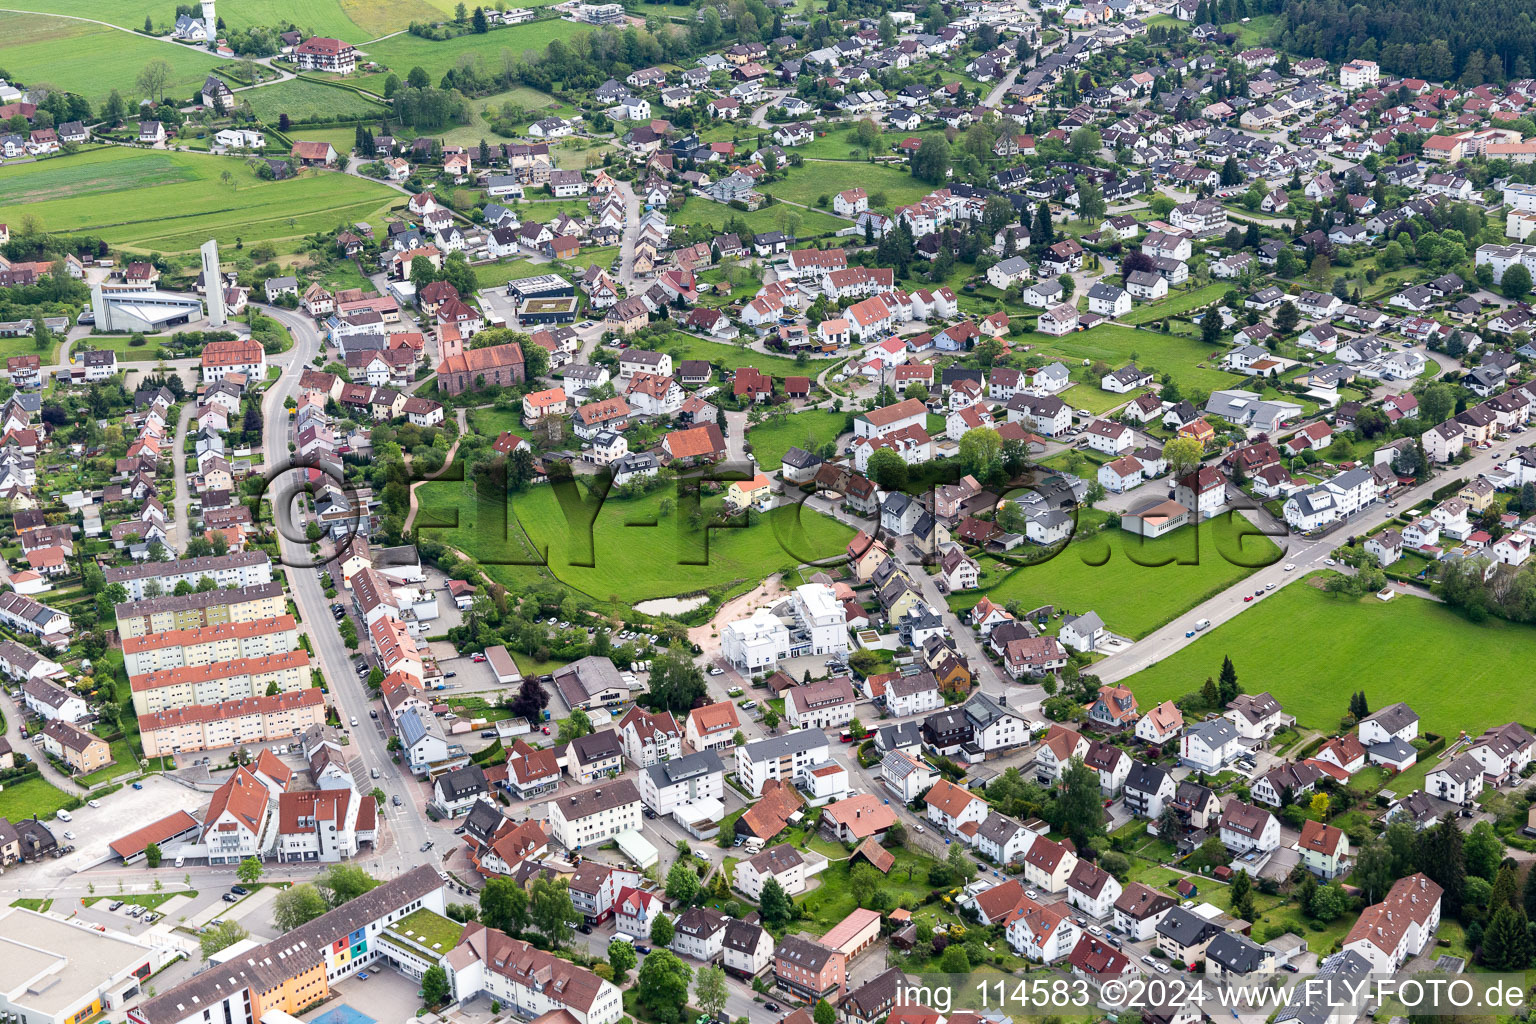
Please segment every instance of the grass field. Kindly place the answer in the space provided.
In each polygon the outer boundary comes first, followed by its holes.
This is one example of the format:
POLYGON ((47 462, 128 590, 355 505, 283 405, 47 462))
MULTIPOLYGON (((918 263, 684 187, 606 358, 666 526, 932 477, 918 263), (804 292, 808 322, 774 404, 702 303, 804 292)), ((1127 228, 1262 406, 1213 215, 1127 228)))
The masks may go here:
MULTIPOLYGON (((241 93, 241 98, 249 101, 256 118, 275 124, 281 114, 287 114, 295 123, 316 118, 375 118, 388 109, 384 105, 370 100, 348 89, 342 89, 300 79, 293 79, 241 93)), ((347 150, 353 138, 349 134, 347 150)))
POLYGON ((931 191, 932 187, 893 167, 843 161, 827 161, 807 160, 802 167, 789 169, 784 180, 765 185, 761 191, 780 199, 813 207, 820 195, 832 195, 853 187, 864 187, 872 198, 881 193, 886 197, 886 207, 879 209, 871 199, 871 207, 886 211, 915 201, 931 191))
POLYGON ((1117 325, 1105 324, 1092 329, 1055 338, 1045 334, 1028 333, 1022 339, 1033 348, 1059 356, 1065 361, 1102 360, 1115 369, 1133 361, 1143 368, 1172 375, 1182 388, 1208 391, 1235 386, 1241 379, 1238 375, 1200 365, 1212 351, 1196 339, 1185 336, 1144 331, 1117 325))
POLYGON ((101 335, 89 337, 89 347, 98 350, 115 350, 120 361, 152 362, 160 359, 160 348, 156 339, 151 338, 143 345, 136 347, 130 345, 131 336, 113 335, 101 335))
POLYGON ((3 66, 13 78, 31 84, 45 83, 83 95, 96 105, 115 88, 131 103, 142 96, 134 83, 146 64, 157 58, 167 60, 173 71, 165 92, 185 102, 211 69, 223 61, 210 52, 158 41, 141 35, 87 22, 30 14, 0 13, 0 38, 4 38, 3 66))
POLYGON ((369 59, 384 65, 402 78, 415 66, 423 67, 435 84, 445 71, 460 65, 465 59, 484 62, 485 69, 500 68, 504 53, 519 57, 529 49, 541 50, 554 39, 568 39, 587 31, 591 27, 557 19, 519 25, 482 34, 471 33, 448 41, 435 41, 403 33, 366 47, 365 51, 369 59))
POLYGON ((776 510, 748 528, 700 530, 690 528, 687 499, 665 488, 637 500, 610 500, 594 512, 590 504, 564 511, 552 486, 537 487, 507 502, 505 528, 495 499, 482 500, 462 483, 426 483, 417 489, 422 508, 416 528, 480 559, 494 579, 524 582, 543 577, 544 571, 598 599, 624 603, 709 589, 730 592, 749 587, 776 571, 840 553, 852 531, 830 518, 794 507, 776 510), (533 548, 547 553, 548 568, 494 564, 511 556, 526 557, 530 548, 519 528, 531 539, 533 548), (458 528, 433 529, 431 524, 456 511, 458 528), (671 498, 677 507, 666 516, 659 515, 662 498, 671 498))
POLYGON ((13 821, 36 816, 41 819, 48 819, 58 810, 67 806, 74 798, 55 787, 39 776, 16 783, 8 784, 0 793, 0 816, 13 821))
POLYGON ((1174 291, 1163 301, 1147 305, 1139 305, 1119 320, 1124 323, 1143 324, 1168 316, 1182 314, 1211 304, 1224 296, 1230 285, 1224 282, 1214 282, 1201 288, 1188 291, 1174 291))
POLYGON ((0 168, 0 193, 8 201, 0 207, 0 218, 20 203, 49 231, 92 230, 116 245, 137 252, 189 252, 213 236, 226 243, 292 239, 363 219, 382 226, 382 215, 404 198, 384 185, 341 174, 311 171, 284 182, 263 182, 239 159, 193 154, 106 148, 43 162, 0 168), (220 180, 225 171, 232 175, 229 185, 220 180))
POLYGON ((847 421, 847 414, 822 409, 804 411, 771 418, 747 431, 746 439, 751 445, 760 467, 766 471, 771 471, 780 465, 784 452, 792 445, 813 451, 829 441, 835 440, 847 421))
MULTIPOLYGON (((854 121, 845 125, 832 128, 806 144, 795 148, 794 152, 808 159, 849 160, 864 163, 864 151, 855 143, 853 127, 858 122, 854 121)), ((881 140, 874 148, 876 156, 889 154, 893 146, 910 136, 924 139, 931 137, 942 137, 942 131, 934 130, 920 131, 910 133, 889 131, 882 133, 881 140)))
POLYGON ((1362 666, 1370 666, 1365 690, 1372 709, 1398 701, 1408 702, 1421 716, 1420 733, 1433 732, 1453 738, 1463 730, 1474 735, 1491 726, 1525 718, 1529 708, 1528 685, 1508 668, 1536 655, 1536 629, 1493 620, 1476 626, 1438 603, 1403 596, 1385 604, 1372 597, 1357 600, 1327 595, 1300 581, 1264 598, 1249 610, 1157 664, 1125 680, 1145 707, 1198 689, 1200 681, 1220 668, 1223 655, 1232 656, 1242 686, 1250 694, 1269 690, 1302 725, 1332 731, 1347 709, 1348 693, 1360 688, 1362 666))
POLYGON ((837 231, 849 226, 849 222, 819 211, 779 205, 748 212, 739 211, 701 197, 689 197, 679 210, 670 216, 671 223, 679 225, 708 225, 718 230, 733 216, 745 222, 751 230, 758 232, 784 229, 786 216, 792 212, 800 217, 799 234, 804 237, 819 235, 837 231))
MULTIPOLYGON (((529 87, 518 87, 501 93, 470 101, 473 115, 469 124, 451 128, 439 134, 445 145, 476 146, 481 138, 491 141, 500 138, 490 128, 491 123, 504 105, 510 103, 525 109, 533 119, 549 115, 566 116, 573 113, 573 108, 548 94, 529 87)), ((572 169, 580 169, 585 166, 584 150, 581 162, 568 166, 572 169)), ((598 161, 601 161, 601 150, 594 148, 598 161)))
MULTIPOLYGON (((255 26, 270 26, 291 20, 307 36, 316 34, 356 41, 364 38, 361 27, 344 12, 345 3, 331 0, 244 0, 239 4, 218 11, 220 18, 230 29, 243 29, 255 26)), ((175 22, 175 7, 156 0, 33 0, 26 5, 27 9, 93 19, 135 30, 142 29, 145 17, 152 17, 157 30, 168 30, 175 22)), ((398 1, 360 0, 353 6, 377 8, 382 11, 395 10, 398 1)), ((409 22, 397 13, 393 17, 402 29, 409 22)))
POLYGON ((762 353, 745 347, 722 342, 716 342, 675 331, 659 348, 663 351, 683 350, 682 359, 705 359, 717 367, 734 370, 749 366, 773 377, 796 376, 809 376, 813 378, 828 364, 822 360, 812 360, 805 366, 799 366, 793 358, 762 353))
MULTIPOLYGON (((1148 541, 1115 528, 1067 545, 1057 556, 1044 563, 1018 568, 984 594, 997 603, 1020 602, 1026 609, 1049 603, 1075 613, 1096 610, 1111 632, 1140 638, 1203 600, 1280 557, 1278 548, 1239 516, 1223 517, 1200 524, 1197 531, 1185 527, 1166 537, 1148 541)), ((983 594, 972 591, 956 596, 951 605, 957 610, 972 607, 983 594)), ((1179 694, 1198 687, 1185 677, 1179 694)))

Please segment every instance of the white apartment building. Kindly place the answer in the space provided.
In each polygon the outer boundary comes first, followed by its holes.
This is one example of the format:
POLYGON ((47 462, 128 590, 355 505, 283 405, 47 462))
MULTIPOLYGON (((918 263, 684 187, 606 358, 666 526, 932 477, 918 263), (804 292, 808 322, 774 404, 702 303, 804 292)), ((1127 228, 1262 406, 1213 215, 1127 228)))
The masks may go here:
POLYGON ((571 852, 607 841, 626 831, 639 831, 642 819, 640 794, 633 781, 622 778, 572 792, 564 792, 547 802, 550 836, 571 852))

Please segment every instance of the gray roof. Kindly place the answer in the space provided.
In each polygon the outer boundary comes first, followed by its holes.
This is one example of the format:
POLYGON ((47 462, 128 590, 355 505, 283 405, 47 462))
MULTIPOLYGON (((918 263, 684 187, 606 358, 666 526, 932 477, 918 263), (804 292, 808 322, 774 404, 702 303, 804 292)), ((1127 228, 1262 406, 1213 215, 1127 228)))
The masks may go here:
POLYGON ((484 771, 477 765, 469 765, 449 772, 436 780, 436 786, 441 789, 444 799, 451 801, 461 800, 471 795, 487 793, 488 785, 484 771))
POLYGON ((624 756, 622 744, 616 730, 606 729, 572 740, 568 746, 569 751, 576 755, 580 762, 586 764, 624 756))
POLYGON ((803 753, 819 747, 826 746, 828 742, 825 734, 817 730, 798 730, 779 737, 773 737, 750 743, 741 749, 749 760, 755 762, 771 760, 797 753, 803 753))
POLYGON ((1186 728, 1186 736, 1198 737, 1208 746, 1214 749, 1223 746, 1238 737, 1235 725, 1224 718, 1218 718, 1186 728))
POLYGON ((1365 717, 1361 722, 1373 722, 1391 734, 1419 722, 1419 716, 1405 703, 1399 702, 1383 708, 1365 717))
POLYGON ((1207 959, 1213 960, 1227 970, 1239 974, 1249 974, 1258 970, 1263 964, 1267 954, 1266 950, 1251 940, 1239 934, 1225 931, 1213 938, 1206 952, 1207 959))
POLYGON ((1388 742, 1379 743, 1371 745, 1368 750, 1371 757, 1398 763, 1406 760, 1412 756, 1416 756, 1416 752, 1412 745, 1393 736, 1388 742))
POLYGON ((1124 785, 1126 790, 1144 793, 1155 793, 1161 789, 1169 777, 1167 772, 1160 767, 1133 760, 1124 785))
POLYGON ((717 751, 712 749, 689 754, 664 762, 659 762, 647 767, 646 771, 659 790, 688 780, 715 773, 724 773, 724 768, 717 751))
POLYGON ((566 821, 576 820, 639 801, 640 797, 635 784, 628 777, 600 783, 586 789, 566 793, 551 801, 558 804, 566 821))
POLYGON ((1182 907, 1172 907, 1158 924, 1156 930, 1157 934, 1168 938, 1180 946, 1186 947, 1200 942, 1221 930, 1217 925, 1201 917, 1182 907))
POLYGON ((1465 783, 1483 774, 1483 768, 1480 762, 1470 754, 1464 754, 1448 764, 1434 769, 1431 774, 1446 774, 1456 783, 1465 783))

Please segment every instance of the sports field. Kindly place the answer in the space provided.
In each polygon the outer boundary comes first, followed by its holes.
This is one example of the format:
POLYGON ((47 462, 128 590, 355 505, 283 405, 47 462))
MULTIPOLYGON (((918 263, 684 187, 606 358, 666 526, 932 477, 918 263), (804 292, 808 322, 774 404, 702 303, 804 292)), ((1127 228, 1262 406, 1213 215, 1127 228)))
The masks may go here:
POLYGON ((116 88, 126 100, 142 98, 134 82, 151 59, 164 59, 174 71, 166 89, 167 96, 187 101, 214 66, 225 62, 210 52, 148 38, 142 35, 88 22, 33 14, 0 13, 0 65, 14 78, 30 85, 47 84, 82 95, 97 105, 116 88))
POLYGON ((546 572, 599 600, 627 603, 707 589, 731 592, 747 588, 771 574, 809 560, 839 555, 853 531, 830 518, 795 506, 775 510, 750 527, 700 530, 690 528, 686 500, 669 488, 629 501, 610 500, 596 510, 589 503, 563 510, 553 487, 541 486, 512 498, 504 519, 494 500, 481 501, 462 483, 427 482, 416 490, 422 509, 415 524, 418 530, 478 558, 494 578, 507 583, 526 583, 546 572), (526 557, 531 549, 547 553, 548 568, 492 564, 497 558, 526 557), (670 498, 676 507, 666 516, 659 515, 662 498, 670 498), (444 524, 458 516, 458 527, 432 529, 432 523, 444 524))
POLYGON ((1475 735, 1488 727, 1529 718, 1529 685, 1521 672, 1510 670, 1536 655, 1536 628, 1493 620, 1477 626, 1438 603, 1403 595, 1384 603, 1373 597, 1358 599, 1329 595, 1300 580, 1260 600, 1255 606, 1155 665, 1123 681, 1135 691, 1142 708, 1198 690, 1204 679, 1219 672, 1224 654, 1232 657, 1242 686, 1249 694, 1269 690, 1302 725, 1332 731, 1347 710, 1348 694, 1363 687, 1372 710, 1403 700, 1421 715, 1420 733, 1433 732, 1453 739, 1462 731, 1475 735))
MULTIPOLYGON (((314 119, 365 118, 382 116, 389 108, 347 89, 335 88, 315 82, 294 79, 240 92, 238 98, 249 102, 257 118, 275 125, 280 115, 287 114, 295 124, 314 119)), ((350 134, 347 138, 349 149, 352 138, 350 134)))
POLYGON ((290 239, 363 219, 382 224, 382 213, 404 201, 400 194, 381 184, 337 173, 311 171, 284 182, 262 181, 242 160, 197 154, 113 148, 94 149, 66 158, 0 168, 0 220, 19 221, 21 205, 49 231, 94 231, 113 244, 138 252, 188 252, 214 236, 224 243, 290 239))
MULTIPOLYGON (((1148 541, 1115 528, 1069 544, 1049 562, 1018 568, 990 590, 955 595, 950 605, 957 610, 968 609, 984 595, 1001 605, 1017 601, 1027 610, 1047 603, 1076 614, 1096 610, 1110 632, 1139 639, 1209 597, 1280 557, 1278 548, 1239 516, 1206 521, 1195 530, 1185 527, 1168 536, 1148 541)), ((1199 687, 1191 683, 1178 693, 1199 687)))

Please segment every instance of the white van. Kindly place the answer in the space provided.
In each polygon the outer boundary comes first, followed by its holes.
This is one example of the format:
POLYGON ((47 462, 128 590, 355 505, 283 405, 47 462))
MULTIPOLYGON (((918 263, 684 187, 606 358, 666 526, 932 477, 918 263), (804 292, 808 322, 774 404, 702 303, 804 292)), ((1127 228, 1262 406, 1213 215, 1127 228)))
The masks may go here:
POLYGON ((1197 632, 1207 629, 1211 624, 1209 619, 1201 619, 1195 623, 1194 628, 1197 632))
POLYGON ((68 822, 72 821, 72 817, 68 811, 61 809, 56 812, 56 818, 61 821, 68 822))

